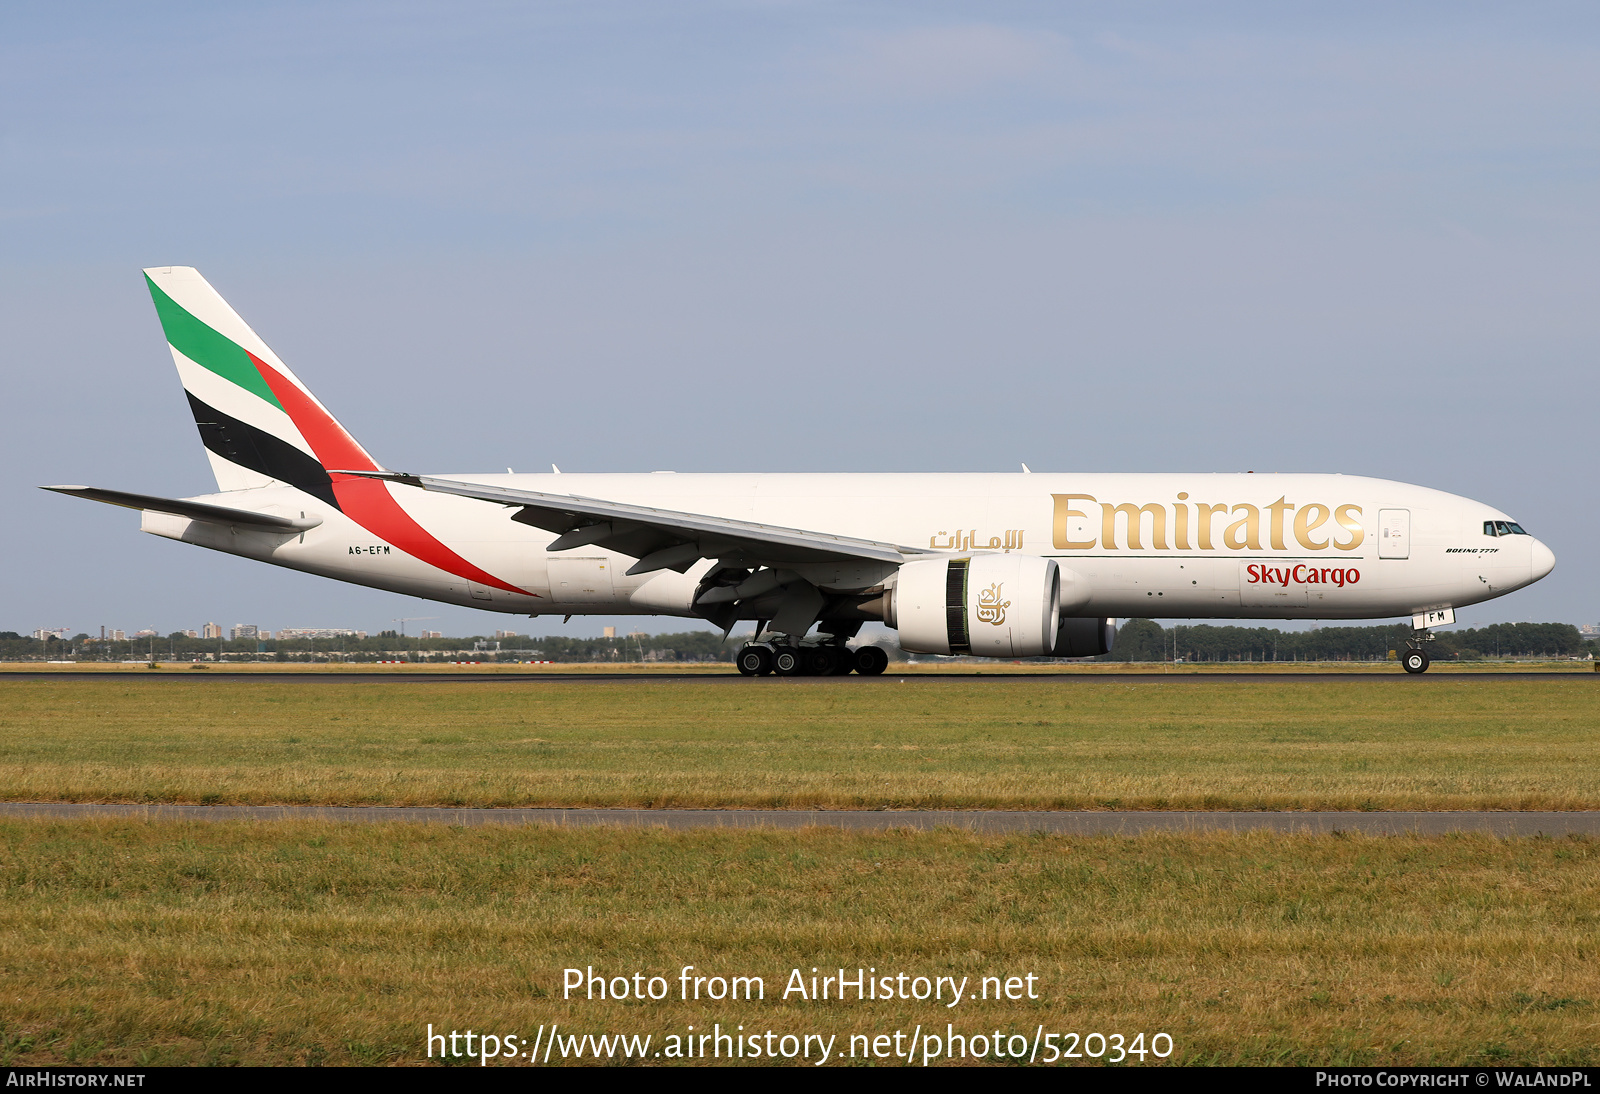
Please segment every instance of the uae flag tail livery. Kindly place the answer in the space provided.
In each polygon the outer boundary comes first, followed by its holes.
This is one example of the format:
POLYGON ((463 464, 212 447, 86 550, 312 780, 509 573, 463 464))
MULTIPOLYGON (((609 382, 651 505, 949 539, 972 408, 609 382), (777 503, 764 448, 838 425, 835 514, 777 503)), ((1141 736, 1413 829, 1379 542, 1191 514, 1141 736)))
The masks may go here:
MULTIPOLYGON (((388 483, 343 472, 381 472, 381 467, 205 279, 192 267, 160 267, 144 270, 145 280, 220 492, 204 500, 216 511, 197 523, 195 507, 174 500, 85 489, 71 491, 86 496, 116 493, 152 515, 145 529, 236 553, 258 556, 267 547, 268 560, 320 573, 326 569, 309 556, 297 562, 265 540, 261 518, 288 520, 298 546, 305 546, 305 531, 332 520, 341 528, 353 524, 351 550, 399 552, 424 565, 409 569, 441 571, 471 599, 489 589, 530 603, 538 598, 462 557, 424 527, 394 499, 388 483), (256 533, 241 540, 239 532, 219 538, 221 527, 246 528, 256 533)), ((388 588, 383 573, 329 575, 388 588)))

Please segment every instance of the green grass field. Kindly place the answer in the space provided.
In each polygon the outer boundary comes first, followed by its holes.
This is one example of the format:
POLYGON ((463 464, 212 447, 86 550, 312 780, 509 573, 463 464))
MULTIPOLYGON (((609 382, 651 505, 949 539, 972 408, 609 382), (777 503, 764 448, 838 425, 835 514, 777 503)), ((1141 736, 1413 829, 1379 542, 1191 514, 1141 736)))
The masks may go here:
POLYGON ((0 1064, 421 1063, 426 1025, 529 1037, 552 1021, 571 1033, 665 1034, 724 1027, 833 1035, 840 1055, 852 1036, 955 1026, 957 1032, 1169 1034, 1173 1063, 1420 1064, 1596 1064, 1600 1039, 1600 845, 1590 841, 1183 835, 1124 838, 982 837, 965 833, 570 830, 544 828, 79 822, 0 822, 0 1064), (779 998, 791 969, 817 966, 936 976, 1036 975, 1036 1001, 822 1003, 779 998), (560 999, 561 969, 592 965, 609 974, 661 975, 677 992, 679 968, 765 978, 766 1002, 608 1002, 560 999))
POLYGON ((870 808, 1377 809, 1600 809, 1600 699, 1593 674, 1526 679, 1262 681, 938 680, 869 684, 766 681, 665 683, 331 682, 304 684, 209 679, 199 674, 177 681, 116 675, 91 682, 0 679, 0 796, 7 800, 213 803, 870 808))
MULTIPOLYGON (((713 1025, 836 1038, 833 1063, 850 1063, 851 1036, 907 1036, 917 1027, 1025 1039, 1035 1032, 1170 1035, 1174 1063, 1600 1063, 1600 844, 1584 839, 1386 838, 1203 834, 1084 838, 981 836, 963 832, 691 831, 382 825, 0 821, 0 1063, 424 1063, 426 1025, 530 1038, 552 1022, 571 1034, 675 1035, 713 1025), (968 977, 1036 975, 1038 1000, 822 1003, 779 998, 792 968, 968 977), (592 965, 611 975, 755 975, 766 981, 766 1002, 561 1000, 561 969, 592 965)), ((0 678, 0 796, 7 800, 376 804, 1191 808, 1600 808, 1600 749, 1593 678, 1278 681, 932 680, 903 683, 270 682, 194 676, 173 682, 123 675, 89 682, 0 678)))

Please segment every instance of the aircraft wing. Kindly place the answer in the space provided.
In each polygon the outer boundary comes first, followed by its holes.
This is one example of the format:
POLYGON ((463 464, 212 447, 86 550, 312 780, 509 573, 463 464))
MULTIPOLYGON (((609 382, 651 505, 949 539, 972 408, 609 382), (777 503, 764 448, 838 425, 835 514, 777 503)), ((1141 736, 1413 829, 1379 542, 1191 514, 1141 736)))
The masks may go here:
POLYGON ((316 527, 322 521, 315 519, 298 519, 180 499, 173 499, 84 486, 62 486, 43 486, 47 490, 132 509, 154 511, 206 522, 294 534, 316 527))
POLYGON ((548 550, 561 551, 592 544, 640 559, 626 572, 631 575, 669 568, 682 573, 702 557, 754 565, 862 560, 903 563, 908 557, 932 553, 924 549, 803 530, 576 496, 517 489, 390 472, 333 471, 340 474, 377 479, 518 508, 513 520, 559 534, 548 550))

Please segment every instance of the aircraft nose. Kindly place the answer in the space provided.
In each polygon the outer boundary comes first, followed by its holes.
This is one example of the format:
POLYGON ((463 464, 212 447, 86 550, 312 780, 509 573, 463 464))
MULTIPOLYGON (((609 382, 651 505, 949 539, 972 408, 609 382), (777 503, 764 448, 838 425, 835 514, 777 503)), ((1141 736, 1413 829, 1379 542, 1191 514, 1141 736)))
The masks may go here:
POLYGON ((1538 581, 1553 571, 1555 563, 1555 557, 1551 549, 1541 541, 1535 539, 1532 544, 1530 560, 1531 566, 1530 581, 1538 581))

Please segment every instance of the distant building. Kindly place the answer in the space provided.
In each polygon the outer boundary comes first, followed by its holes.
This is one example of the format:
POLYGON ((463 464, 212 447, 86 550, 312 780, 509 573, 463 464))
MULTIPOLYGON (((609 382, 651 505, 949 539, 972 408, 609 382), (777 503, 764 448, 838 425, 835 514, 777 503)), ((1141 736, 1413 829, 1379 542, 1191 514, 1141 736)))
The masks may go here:
POLYGON ((494 633, 494 638, 499 639, 504 639, 520 637, 519 632, 508 630, 496 630, 494 633))
POLYGON ((273 637, 273 632, 265 630, 258 631, 258 640, 271 640, 273 637))
POLYGON ((190 638, 196 638, 200 637, 199 633, 192 629, 187 629, 180 632, 183 635, 190 638))
POLYGON ((347 637, 362 638, 367 637, 367 632, 353 630, 345 628, 280 628, 277 633, 279 640, 302 639, 333 638, 347 637))
POLYGON ((127 641, 125 631, 118 629, 109 632, 109 639, 115 641, 127 641))
POLYGON ((259 629, 258 625, 237 623, 231 630, 229 637, 234 640, 241 639, 259 639, 259 629))
POLYGON ((443 637, 442 632, 438 631, 426 630, 420 633, 421 638, 430 639, 437 639, 443 637))
POLYGON ((1579 628, 1580 633, 1585 640, 1600 638, 1600 624, 1594 624, 1592 625, 1580 625, 1579 628))
POLYGON ((603 637, 610 639, 614 639, 616 636, 616 630, 615 626, 607 626, 603 628, 603 637))
POLYGON ((201 637, 205 639, 219 639, 223 637, 222 629, 219 624, 212 622, 208 622, 203 625, 201 637))
POLYGON ((55 628, 40 628, 33 631, 31 636, 36 640, 43 641, 50 637, 60 639, 64 639, 69 628, 63 627, 55 628))
POLYGON ((157 631, 153 629, 142 629, 134 633, 135 638, 149 638, 159 636, 157 631))

